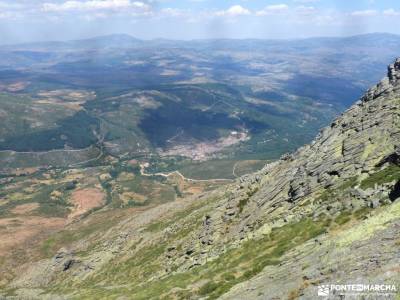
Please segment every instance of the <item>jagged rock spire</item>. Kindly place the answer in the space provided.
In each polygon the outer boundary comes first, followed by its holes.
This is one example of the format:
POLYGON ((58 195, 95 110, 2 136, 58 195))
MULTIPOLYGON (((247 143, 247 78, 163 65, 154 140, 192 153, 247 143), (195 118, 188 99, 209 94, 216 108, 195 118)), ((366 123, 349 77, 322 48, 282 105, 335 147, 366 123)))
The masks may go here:
POLYGON ((396 83, 396 81, 400 80, 400 58, 397 58, 393 64, 389 65, 388 70, 388 76, 389 80, 392 84, 396 83))
POLYGON ((400 58, 397 58, 394 63, 388 66, 388 72, 386 77, 380 82, 375 86, 368 90, 364 96, 361 99, 362 102, 367 102, 375 99, 378 97, 388 95, 394 91, 400 89, 400 58))

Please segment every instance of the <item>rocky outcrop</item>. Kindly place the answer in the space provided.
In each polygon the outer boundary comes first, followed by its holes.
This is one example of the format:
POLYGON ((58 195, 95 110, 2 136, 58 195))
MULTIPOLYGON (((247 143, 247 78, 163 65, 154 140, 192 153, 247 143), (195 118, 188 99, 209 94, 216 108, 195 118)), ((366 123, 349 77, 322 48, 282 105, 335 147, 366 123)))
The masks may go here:
POLYGON ((373 100, 381 96, 386 96, 390 94, 399 90, 400 86, 399 82, 400 78, 400 59, 398 58, 393 64, 389 65, 387 77, 385 77, 382 81, 372 88, 368 90, 366 94, 361 98, 361 101, 365 102, 373 100))
MULTIPOLYGON (((330 127, 325 128, 313 142, 290 155, 286 155, 278 162, 268 165, 258 173, 241 178, 236 186, 229 191, 229 195, 215 207, 215 211, 208 216, 208 224, 190 240, 190 248, 202 248, 202 251, 193 251, 192 256, 201 255, 207 247, 209 252, 224 249, 223 245, 235 243, 263 233, 257 228, 278 226, 293 219, 299 219, 311 213, 310 209, 305 209, 299 204, 307 199, 315 200, 328 191, 340 189, 344 183, 358 177, 363 178, 390 163, 397 163, 400 144, 400 58, 395 63, 389 66, 387 77, 369 91, 353 106, 333 122, 330 127), (213 243, 204 245, 204 239, 213 241, 213 243)), ((379 207, 379 199, 386 199, 389 194, 398 195, 393 182, 365 191, 358 188, 353 189, 351 194, 333 203, 328 201, 318 203, 312 210, 315 215, 329 211, 332 216, 345 206, 364 207, 379 207)))
MULTIPOLYGON (((323 236, 308 242, 285 255, 283 263, 277 266, 268 266, 257 276, 232 288, 229 292, 220 298, 226 300, 257 299, 261 300, 270 299, 317 299, 318 286, 324 284, 350 284, 354 283, 373 284, 399 284, 397 267, 400 262, 400 253, 396 244, 400 237, 400 218, 389 220, 383 213, 375 217, 371 217, 367 224, 354 228, 349 228, 334 237, 330 236, 323 236), (360 230, 365 232, 375 229, 369 237, 366 233, 364 238, 344 245, 342 241, 360 230), (378 226, 386 221, 390 224, 385 228, 378 226), (378 222, 381 217, 385 221, 378 222)), ((396 293, 382 296, 372 293, 364 299, 396 299, 396 293)), ((400 206, 398 202, 392 210, 394 219, 400 206)), ((347 297, 336 295, 330 295, 329 299, 347 299, 347 297)), ((348 299, 363 299, 363 296, 349 296, 348 299)))
MULTIPOLYGON (((383 229, 384 236, 393 236, 398 220, 399 177, 400 125, 400 58, 388 68, 388 76, 370 90, 354 105, 324 129, 312 143, 291 154, 284 155, 279 161, 266 165, 261 171, 238 179, 234 184, 196 198, 157 207, 124 220, 99 238, 94 249, 85 249, 89 254, 80 256, 71 251, 59 258, 39 262, 13 284, 14 288, 50 286, 79 286, 79 282, 88 278, 94 282, 113 281, 110 274, 121 280, 118 275, 121 270, 147 284, 180 274, 182 280, 187 276, 195 278, 197 268, 211 268, 212 272, 216 272, 212 262, 217 261, 225 254, 249 245, 248 241, 261 241, 277 229, 299 223, 303 220, 313 220, 307 225, 321 228, 314 228, 317 238, 309 240, 308 232, 303 233, 305 244, 283 244, 281 251, 277 251, 276 256, 283 257, 279 264, 272 262, 263 270, 264 264, 258 264, 248 272, 239 270, 241 281, 259 273, 262 280, 254 279, 232 289, 227 299, 245 299, 249 298, 280 299, 288 296, 283 284, 291 285, 298 292, 313 298, 308 286, 313 282, 323 282, 345 272, 353 271, 346 279, 377 268, 372 267, 374 262, 362 264, 354 255, 352 260, 363 265, 356 272, 340 265, 336 258, 343 252, 348 253, 361 249, 365 255, 372 254, 373 248, 382 241, 376 229, 383 229), (325 223, 333 224, 335 230, 355 213, 356 229, 346 228, 351 241, 346 236, 326 235, 325 223), (378 208, 391 207, 379 217, 368 219, 367 211, 378 208), (332 256, 328 262, 321 261, 314 267, 310 267, 317 254, 320 258, 328 251, 332 256), (36 270, 49 272, 45 282, 34 282, 36 270), (156 264, 150 272, 142 272, 140 268, 149 265, 156 264), (330 252, 329 243, 342 247, 330 252), (362 242, 365 227, 369 242, 362 242), (112 269, 115 264, 119 267, 118 272, 112 269)), ((393 246, 396 242, 393 237, 388 248, 383 249, 379 261, 386 271, 393 265, 393 246)), ((200 283, 188 281, 186 289, 198 291, 200 283)), ((220 274, 216 277, 233 278, 239 282, 233 274, 220 274)), ((174 298, 182 298, 177 290, 173 289, 174 298)), ((85 241, 75 246, 77 251, 85 241)), ((210 286, 208 290, 214 291, 217 287, 210 286)))

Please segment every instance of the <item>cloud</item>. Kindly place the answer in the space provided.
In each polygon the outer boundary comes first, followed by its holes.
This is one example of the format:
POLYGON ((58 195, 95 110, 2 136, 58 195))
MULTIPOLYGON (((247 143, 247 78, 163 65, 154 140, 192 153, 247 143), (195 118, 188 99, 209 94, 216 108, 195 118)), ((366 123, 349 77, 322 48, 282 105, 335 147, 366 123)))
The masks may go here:
POLYGON ((43 10, 49 12, 77 11, 88 11, 111 10, 122 10, 129 9, 139 11, 150 11, 151 7, 146 3, 140 1, 120 0, 92 0, 88 1, 67 1, 63 3, 58 4, 52 3, 45 3, 41 6, 43 10))
POLYGON ((189 12, 190 11, 174 8, 165 8, 160 11, 161 13, 161 15, 171 17, 184 17, 188 16, 189 12))
POLYGON ((250 10, 249 10, 245 8, 240 5, 233 5, 235 6, 231 6, 229 9, 222 11, 220 11, 216 12, 216 15, 219 16, 227 16, 234 17, 239 16, 250 15, 251 14, 250 10))
POLYGON ((400 16, 400 11, 397 11, 392 8, 386 10, 384 10, 383 13, 385 16, 400 16))
POLYGON ((263 9, 257 12, 256 11, 256 15, 261 16, 273 14, 280 14, 285 12, 288 11, 289 7, 287 4, 274 4, 276 5, 271 5, 267 6, 263 9))
POLYGON ((301 15, 309 15, 313 14, 317 11, 315 7, 311 6, 300 6, 296 7, 296 13, 300 14, 301 15))
POLYGON ((297 3, 306 4, 315 3, 319 2, 319 0, 293 0, 293 2, 297 3))
POLYGON ((351 13, 351 16, 360 17, 367 17, 376 16, 378 13, 378 11, 374 10, 358 10, 360 11, 355 11, 351 13))

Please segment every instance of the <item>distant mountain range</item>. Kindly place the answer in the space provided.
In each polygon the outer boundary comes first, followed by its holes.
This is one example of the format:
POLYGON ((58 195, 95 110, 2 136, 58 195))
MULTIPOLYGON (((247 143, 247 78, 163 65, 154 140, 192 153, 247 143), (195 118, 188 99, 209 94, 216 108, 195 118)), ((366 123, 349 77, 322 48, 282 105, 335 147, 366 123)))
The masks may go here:
POLYGON ((390 47, 399 41, 400 35, 385 33, 370 33, 358 35, 342 37, 317 37, 298 39, 204 39, 182 40, 165 39, 161 38, 148 40, 140 39, 134 37, 127 34, 113 34, 83 39, 64 41, 50 41, 0 45, 3 49, 23 48, 30 49, 47 47, 56 49, 73 47, 86 48, 130 48, 148 46, 177 47, 199 45, 207 45, 212 47, 221 48, 228 47, 234 45, 241 45, 242 47, 261 46, 283 46, 296 47, 300 48, 305 47, 317 47, 323 44, 328 46, 332 46, 340 44, 341 47, 346 46, 358 46, 363 45, 369 48, 372 46, 377 47, 386 45, 390 47))

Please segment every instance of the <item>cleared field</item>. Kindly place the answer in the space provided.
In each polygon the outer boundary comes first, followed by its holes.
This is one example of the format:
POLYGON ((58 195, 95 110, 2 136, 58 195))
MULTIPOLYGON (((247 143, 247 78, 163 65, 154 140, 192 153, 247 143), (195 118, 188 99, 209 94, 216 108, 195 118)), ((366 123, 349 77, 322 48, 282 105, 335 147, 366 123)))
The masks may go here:
POLYGON ((101 153, 99 149, 95 147, 89 147, 89 148, 78 150, 61 150, 38 152, 24 152, 4 151, 0 151, 0 172, 9 169, 35 167, 40 166, 44 167, 48 166, 57 167, 66 167, 70 165, 79 164, 97 158, 101 153))
POLYGON ((253 172, 260 169, 264 166, 266 161, 256 160, 213 160, 209 161, 189 164, 178 169, 185 177, 189 178, 202 180, 209 179, 233 179, 240 176, 253 172))
POLYGON ((263 168, 267 162, 268 161, 262 160, 246 160, 242 161, 238 161, 235 165, 233 171, 235 175, 239 177, 244 175, 247 174, 252 173, 263 168))

